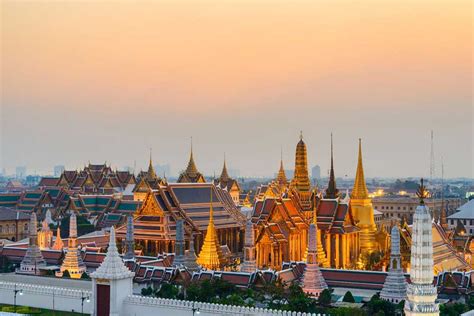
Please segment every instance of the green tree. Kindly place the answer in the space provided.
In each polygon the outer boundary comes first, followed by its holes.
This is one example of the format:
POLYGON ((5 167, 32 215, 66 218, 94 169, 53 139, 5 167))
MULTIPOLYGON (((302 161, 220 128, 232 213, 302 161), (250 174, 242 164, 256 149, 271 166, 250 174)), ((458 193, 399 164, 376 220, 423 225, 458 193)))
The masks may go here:
POLYGON ((89 280, 91 279, 88 273, 86 272, 84 272, 83 274, 82 272, 81 279, 85 280, 89 280))
POLYGON ((175 286, 171 284, 167 283, 163 283, 160 288, 158 292, 156 294, 157 297, 173 299, 176 299, 178 295, 179 291, 179 289, 175 286))
POLYGON ((324 289, 326 290, 323 290, 318 298, 318 303, 323 306, 330 306, 331 302, 331 297, 332 291, 328 289, 324 289))
POLYGON ((355 299, 350 291, 347 291, 344 296, 343 298, 343 302, 355 303, 355 299))
POLYGON ((399 309, 403 309, 403 303, 397 305, 381 299, 379 293, 378 293, 373 296, 367 304, 367 308, 369 315, 377 315, 375 314, 384 315, 394 315, 396 310, 399 309), (383 314, 380 313, 382 312, 383 314))
POLYGON ((287 303, 286 309, 293 311, 300 312, 305 312, 307 313, 316 311, 316 301, 308 295, 304 293, 300 285, 293 283, 289 288, 288 305, 287 303))
POLYGON ((61 277, 66 278, 70 278, 71 277, 70 274, 68 270, 66 270, 63 272, 63 276, 61 277))
POLYGON ((458 303, 455 303, 451 304, 444 304, 440 305, 440 315, 443 316, 456 316, 460 315, 465 312, 468 311, 468 307, 466 304, 458 303))
POLYGON ((152 296, 154 292, 152 287, 148 286, 147 288, 142 288, 141 293, 142 296, 152 296))
MULTIPOLYGON (((94 225, 91 224, 87 219, 87 218, 81 215, 77 215, 76 217, 77 225, 77 232, 78 236, 80 236, 94 231, 95 229, 94 225)), ((65 216, 61 221, 61 237, 63 238, 67 238, 69 234, 69 233, 70 214, 69 216, 65 216)))

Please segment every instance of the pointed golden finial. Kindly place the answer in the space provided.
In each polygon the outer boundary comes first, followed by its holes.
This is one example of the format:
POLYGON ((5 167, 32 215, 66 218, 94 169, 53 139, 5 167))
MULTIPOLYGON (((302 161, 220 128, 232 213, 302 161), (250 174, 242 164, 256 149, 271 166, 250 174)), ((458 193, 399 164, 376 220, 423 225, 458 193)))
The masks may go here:
POLYGON ((301 129, 300 132, 300 140, 303 140, 303 133, 301 129))
POLYGON ((424 205, 424 199, 428 197, 428 193, 424 185, 424 179, 422 178, 421 177, 420 184, 416 193, 420 201, 420 205, 424 205))
POLYGON ((157 176, 153 166, 152 159, 152 148, 150 148, 149 167, 148 165, 147 177, 149 180, 153 180, 157 178, 157 176))

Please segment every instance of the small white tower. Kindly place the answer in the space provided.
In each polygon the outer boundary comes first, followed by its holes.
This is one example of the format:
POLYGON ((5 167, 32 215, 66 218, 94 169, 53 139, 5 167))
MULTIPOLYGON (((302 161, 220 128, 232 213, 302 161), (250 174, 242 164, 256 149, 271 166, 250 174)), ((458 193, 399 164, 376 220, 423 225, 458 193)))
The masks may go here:
POLYGON ((401 263, 400 242, 400 233, 398 227, 394 226, 391 231, 391 248, 390 267, 384 285, 380 294, 380 297, 385 300, 394 303, 398 303, 401 301, 406 299, 407 285, 403 271, 401 263))
POLYGON ((93 316, 102 315, 119 316, 124 299, 128 296, 132 294, 132 290, 134 273, 127 268, 119 255, 116 244, 115 233, 114 226, 111 229, 109 245, 106 257, 97 270, 91 274, 93 289, 92 289, 94 301, 93 316))

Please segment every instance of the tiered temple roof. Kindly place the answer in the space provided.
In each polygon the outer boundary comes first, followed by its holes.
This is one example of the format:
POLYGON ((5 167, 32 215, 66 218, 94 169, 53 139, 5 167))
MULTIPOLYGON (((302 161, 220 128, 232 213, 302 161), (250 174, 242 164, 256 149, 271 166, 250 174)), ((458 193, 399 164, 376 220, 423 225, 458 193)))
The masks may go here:
POLYGON ((41 180, 39 184, 39 188, 52 188, 61 187, 66 189, 83 193, 103 193, 107 194, 124 191, 128 185, 135 185, 136 181, 135 176, 131 173, 127 171, 114 171, 106 164, 89 164, 79 171, 69 170, 65 170, 59 178, 46 177, 41 180))
POLYGON ((204 177, 198 170, 195 163, 193 155, 193 148, 191 143, 191 149, 189 161, 186 169, 180 175, 178 179, 178 183, 202 183, 206 182, 204 177))

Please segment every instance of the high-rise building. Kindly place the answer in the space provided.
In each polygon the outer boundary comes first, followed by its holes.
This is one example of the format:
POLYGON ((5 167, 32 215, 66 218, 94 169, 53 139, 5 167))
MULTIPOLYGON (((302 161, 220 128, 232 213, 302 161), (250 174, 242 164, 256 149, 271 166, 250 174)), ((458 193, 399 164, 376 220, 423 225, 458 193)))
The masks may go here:
POLYGON ((63 165, 58 165, 54 166, 54 176, 56 177, 60 177, 63 172, 64 172, 65 168, 65 166, 63 165))
POLYGON ((320 180, 321 178, 321 169, 319 165, 315 165, 311 170, 312 174, 312 179, 316 180, 320 180))
POLYGON ((16 169, 16 178, 19 179, 24 179, 26 176, 27 170, 26 166, 17 166, 16 169))

